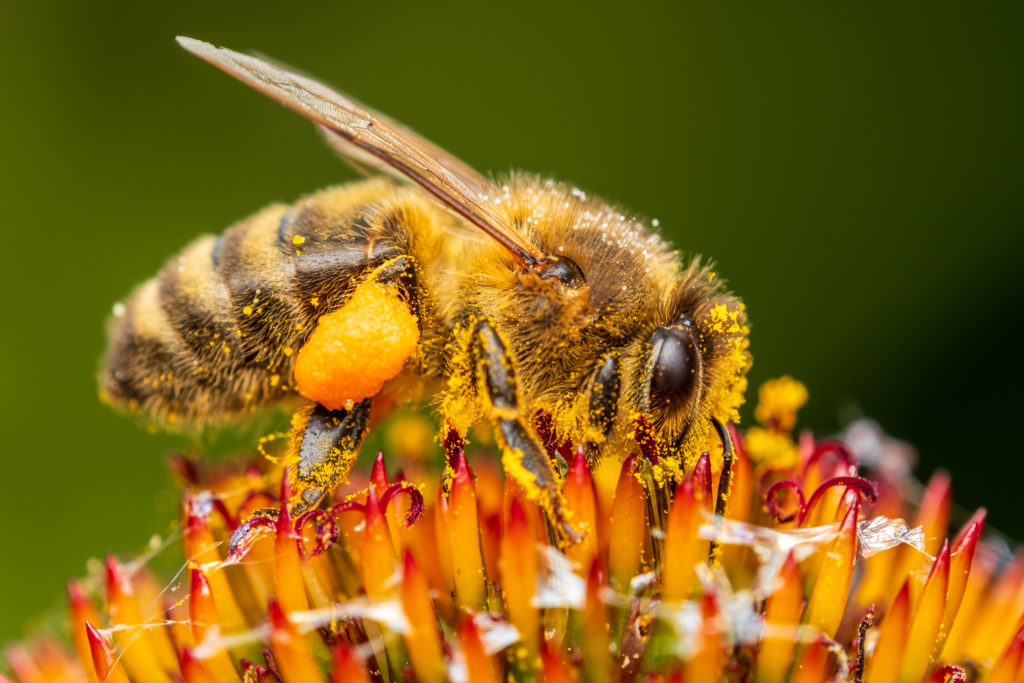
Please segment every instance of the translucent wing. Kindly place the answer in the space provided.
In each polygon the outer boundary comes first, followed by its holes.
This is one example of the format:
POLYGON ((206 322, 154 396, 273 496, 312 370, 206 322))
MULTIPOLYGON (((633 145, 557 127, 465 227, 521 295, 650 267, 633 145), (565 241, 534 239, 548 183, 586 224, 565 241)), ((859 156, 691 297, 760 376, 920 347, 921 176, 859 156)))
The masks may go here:
MULTIPOLYGON (((364 105, 358 105, 365 109, 373 118, 389 128, 409 143, 447 169, 463 182, 478 195, 487 195, 491 188, 490 183, 476 171, 456 157, 385 115, 364 105)), ((329 146, 346 161, 353 165, 374 173, 384 173, 402 179, 407 179, 404 175, 369 153, 364 151, 344 137, 321 125, 319 129, 329 146)))
POLYGON ((490 186, 480 175, 452 156, 396 123, 363 107, 324 85, 256 58, 186 37, 178 37, 177 41, 182 47, 317 124, 328 134, 329 141, 342 153, 359 163, 379 169, 390 169, 418 184, 444 205, 470 224, 496 240, 526 265, 534 266, 544 261, 542 255, 509 225, 494 213, 481 196, 490 186))

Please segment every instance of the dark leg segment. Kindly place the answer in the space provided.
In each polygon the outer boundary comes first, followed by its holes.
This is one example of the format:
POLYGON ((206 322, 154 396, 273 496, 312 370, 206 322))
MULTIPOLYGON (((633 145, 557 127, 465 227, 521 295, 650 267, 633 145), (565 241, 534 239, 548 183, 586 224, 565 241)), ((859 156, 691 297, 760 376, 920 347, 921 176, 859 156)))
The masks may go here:
MULTIPOLYGON (((732 483, 731 484, 734 451, 732 441, 727 428, 716 418, 712 417, 711 421, 723 445, 723 469, 720 477, 715 506, 716 537, 718 534, 717 527, 719 527, 725 514, 732 483)), ((716 540, 710 542, 709 559, 712 564, 717 560, 720 547, 716 540)))
POLYGON ((366 431, 370 411, 371 399, 365 399, 354 406, 352 410, 330 410, 319 404, 315 406, 303 425, 298 446, 298 461, 291 475, 292 497, 290 501, 291 511, 297 514, 316 506, 322 498, 347 476, 356 458, 366 431))
POLYGON ((590 425, 595 436, 600 436, 602 441, 607 439, 611 432, 617 412, 621 385, 619 358, 617 354, 611 352, 603 359, 591 384, 588 408, 590 425))
MULTIPOLYGON (((344 480, 354 463, 365 435, 370 411, 371 399, 367 398, 357 404, 350 410, 330 410, 319 404, 315 405, 306 420, 293 426, 292 440, 297 439, 298 462, 291 476, 292 497, 290 503, 293 512, 298 513, 316 506, 336 485, 344 480)), ((367 276, 377 282, 397 285, 400 296, 419 318, 421 314, 417 286, 415 261, 411 256, 401 255, 388 259, 367 276)))
POLYGON ((369 275, 376 281, 385 284, 393 284, 397 286, 401 297, 410 307, 417 318, 423 318, 418 293, 418 281, 415 262, 412 256, 402 255, 387 260, 369 275))
POLYGON ((540 439, 521 414, 513 361, 503 340, 490 321, 480 320, 473 326, 469 345, 480 391, 486 396, 505 457, 514 459, 504 462, 505 468, 518 482, 529 489, 540 489, 542 499, 555 527, 572 541, 580 537, 568 520, 563 507, 558 477, 540 439))

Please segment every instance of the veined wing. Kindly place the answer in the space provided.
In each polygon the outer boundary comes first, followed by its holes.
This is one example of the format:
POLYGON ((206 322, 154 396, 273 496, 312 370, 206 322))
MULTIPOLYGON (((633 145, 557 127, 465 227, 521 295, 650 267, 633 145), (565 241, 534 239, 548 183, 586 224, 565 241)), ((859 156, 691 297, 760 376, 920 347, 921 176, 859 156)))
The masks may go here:
POLYGON ((495 214, 481 194, 490 186, 481 176, 451 155, 389 119, 371 111, 322 84, 259 59, 187 37, 178 37, 177 41, 182 47, 317 124, 331 135, 337 136, 356 150, 356 161, 365 164, 371 159, 418 184, 446 207, 461 217, 469 224, 496 240, 525 265, 534 266, 543 262, 543 256, 510 225, 495 214))

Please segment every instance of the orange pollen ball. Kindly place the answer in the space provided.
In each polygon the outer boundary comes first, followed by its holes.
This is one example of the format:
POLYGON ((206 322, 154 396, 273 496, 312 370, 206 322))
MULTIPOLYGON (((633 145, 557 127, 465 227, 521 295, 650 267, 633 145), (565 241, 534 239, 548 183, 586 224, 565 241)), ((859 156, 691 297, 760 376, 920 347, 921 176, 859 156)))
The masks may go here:
POLYGON ((378 394, 384 382, 399 374, 405 362, 414 352, 419 339, 418 321, 409 308, 388 286, 368 280, 357 287, 349 301, 337 311, 320 317, 316 328, 305 345, 298 352, 294 372, 298 392, 304 397, 317 402, 329 409, 351 408, 354 403, 378 394))

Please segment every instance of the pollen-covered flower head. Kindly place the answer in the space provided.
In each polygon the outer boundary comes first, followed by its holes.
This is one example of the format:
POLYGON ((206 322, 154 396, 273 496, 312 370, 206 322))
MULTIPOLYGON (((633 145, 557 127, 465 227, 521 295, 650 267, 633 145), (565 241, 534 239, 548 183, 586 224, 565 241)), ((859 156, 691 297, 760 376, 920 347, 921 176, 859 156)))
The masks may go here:
POLYGON ((436 464, 402 435, 425 432, 418 418, 401 418, 386 429, 396 450, 388 462, 379 454, 369 475, 355 475, 320 507, 295 516, 288 508, 288 474, 265 459, 243 459, 234 465, 211 466, 181 459, 174 464, 183 481, 180 572, 159 577, 147 567, 148 555, 123 561, 109 555, 98 574, 69 583, 70 638, 64 645, 47 634, 7 648, 5 658, 14 680, 194 681, 443 680, 945 681, 977 676, 991 682, 1024 680, 1024 559, 1008 556, 1004 543, 984 540, 984 510, 953 525, 950 480, 939 473, 910 504, 915 485, 906 468, 886 462, 904 450, 867 421, 855 424, 838 440, 819 440, 807 432, 793 439, 796 411, 807 398, 802 385, 786 377, 763 388, 756 415, 761 424, 744 435, 730 425, 710 451, 675 476, 661 476, 650 430, 637 426, 638 444, 622 459, 589 460, 581 445, 561 442, 548 421, 544 428, 579 542, 560 541, 538 500, 504 473, 488 448, 469 448, 451 433, 436 464))

